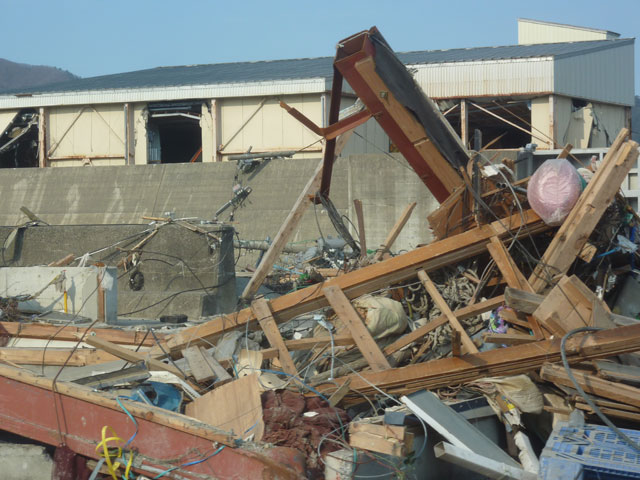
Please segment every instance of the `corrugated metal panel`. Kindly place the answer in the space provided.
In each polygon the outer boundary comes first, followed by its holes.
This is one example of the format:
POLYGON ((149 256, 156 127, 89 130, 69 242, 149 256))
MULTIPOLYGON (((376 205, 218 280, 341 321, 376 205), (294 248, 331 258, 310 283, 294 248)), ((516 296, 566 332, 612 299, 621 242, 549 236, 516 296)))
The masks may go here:
POLYGON ((27 97, 0 96, 0 109, 92 104, 125 103, 190 99, 199 98, 218 98, 299 94, 324 92, 330 89, 331 80, 323 78, 311 78, 309 79, 273 82, 240 83, 213 85, 199 85, 175 87, 88 91, 84 92, 69 92, 35 95, 27 97))
POLYGON ((452 63, 429 65, 414 65, 409 67, 416 69, 415 79, 428 95, 435 98, 498 96, 549 93, 553 88, 553 62, 552 57, 521 60, 510 60, 483 62, 452 63))
POLYGON ((594 52, 578 56, 555 58, 555 82, 554 91, 559 94, 592 100, 629 106, 634 105, 634 45, 632 43, 623 45, 617 48, 594 52))

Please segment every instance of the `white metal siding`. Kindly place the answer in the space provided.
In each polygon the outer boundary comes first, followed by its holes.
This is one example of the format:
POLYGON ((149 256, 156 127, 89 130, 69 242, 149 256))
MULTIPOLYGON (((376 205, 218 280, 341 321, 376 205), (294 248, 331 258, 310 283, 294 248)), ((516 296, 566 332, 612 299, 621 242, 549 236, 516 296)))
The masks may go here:
POLYGON ((428 96, 435 98, 471 97, 490 96, 499 96, 550 93, 553 88, 553 61, 550 56, 540 58, 472 62, 463 62, 407 66, 411 69, 416 69, 415 79, 428 96))
POLYGON ((634 44, 628 44, 614 48, 568 57, 555 59, 555 79, 554 92, 560 94, 585 99, 630 106, 634 104, 634 44))
POLYGON ((609 35, 606 31, 566 25, 562 25, 534 22, 530 22, 523 19, 518 19, 518 44, 558 43, 563 42, 582 41, 605 40, 618 37, 609 35))
POLYGON ((121 103, 175 100, 199 98, 220 98, 315 93, 326 91, 330 89, 331 80, 320 78, 311 78, 286 81, 242 83, 211 85, 194 85, 175 87, 155 87, 135 89, 101 90, 96 91, 35 94, 28 97, 0 96, 0 109, 50 106, 121 103))

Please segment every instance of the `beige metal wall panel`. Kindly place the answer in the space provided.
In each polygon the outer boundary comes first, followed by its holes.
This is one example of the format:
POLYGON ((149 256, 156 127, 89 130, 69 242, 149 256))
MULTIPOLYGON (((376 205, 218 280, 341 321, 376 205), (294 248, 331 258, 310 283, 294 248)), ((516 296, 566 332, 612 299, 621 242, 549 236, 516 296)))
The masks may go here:
POLYGON ((453 98, 522 95, 551 93, 553 89, 553 61, 550 56, 540 58, 475 62, 463 62, 423 65, 413 65, 408 67, 416 70, 415 79, 429 97, 436 98, 453 98))
POLYGON ((604 40, 618 38, 618 36, 604 30, 592 29, 574 26, 531 21, 524 19, 518 19, 518 44, 529 44, 552 43, 580 41, 604 40))
POLYGON ((581 55, 555 59, 555 79, 554 92, 563 95, 601 102, 632 106, 634 102, 634 44, 627 44, 617 47, 598 51, 581 55))
MULTIPOLYGON (((280 99, 298 110, 319 126, 322 120, 321 99, 319 95, 299 95, 263 98, 257 97, 227 99, 221 100, 221 140, 224 147, 222 151, 223 155, 243 153, 249 150, 256 152, 280 150, 298 150, 320 139, 278 105, 280 99)), ((316 157, 321 146, 318 142, 313 149, 316 157)))
POLYGON ((331 79, 321 78, 310 78, 272 82, 247 82, 212 85, 195 85, 176 87, 164 87, 91 91, 81 92, 67 92, 40 94, 35 94, 29 97, 17 97, 13 95, 0 96, 0 109, 71 105, 93 105, 115 103, 151 102, 199 98, 226 98, 259 96, 296 95, 326 92, 331 89, 331 79))
POLYGON ((148 118, 147 103, 137 103, 133 105, 133 128, 135 160, 136 165, 148 164, 147 135, 147 122, 148 118))
POLYGON ((4 111, 0 111, 0 134, 2 134, 7 128, 16 115, 20 110, 6 110, 4 111))
POLYGON ((592 103, 592 112, 594 123, 589 147, 594 148, 609 147, 619 132, 623 127, 627 127, 625 110, 624 106, 613 105, 598 103, 592 103))
POLYGON ((200 123, 202 139, 202 162, 211 162, 215 161, 215 152, 214 131, 213 116, 211 112, 211 104, 203 101, 201 108, 201 116, 200 123))
POLYGON ((122 103, 113 105, 87 106, 81 108, 75 107, 61 107, 49 109, 49 158, 124 158, 124 116, 122 103))
POLYGON ((549 96, 545 95, 531 100, 531 115, 532 133, 534 134, 531 139, 531 143, 538 145, 537 149, 553 149, 552 140, 550 137, 551 133, 550 128, 550 119, 549 96))
MULTIPOLYGON (((556 143, 558 148, 562 148, 568 143, 570 122, 572 118, 572 102, 570 98, 559 96, 555 96, 554 115, 554 123, 556 143)), ((577 145, 574 146, 578 149, 577 145)))

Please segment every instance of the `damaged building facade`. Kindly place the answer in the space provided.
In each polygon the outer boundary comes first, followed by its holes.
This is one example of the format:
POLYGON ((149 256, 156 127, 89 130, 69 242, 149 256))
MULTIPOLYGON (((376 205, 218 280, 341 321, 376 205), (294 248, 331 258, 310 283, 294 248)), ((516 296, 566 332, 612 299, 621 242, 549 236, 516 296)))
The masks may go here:
MULTIPOLYGON (((327 127, 332 70, 330 58, 322 58, 168 67, 76 80, 44 88, 0 94, 0 167, 152 164, 220 161, 241 153, 295 152, 297 158, 318 156, 322 150, 319 137, 282 111, 278 103, 283 100, 322 127, 327 127), (23 135, 24 143, 14 137, 23 135)), ((629 127, 634 96, 633 85, 633 61, 634 39, 622 39, 612 32, 519 19, 519 45, 433 51, 419 51, 397 54, 429 97, 434 98, 465 144, 473 146, 474 133, 479 130, 485 142, 503 134, 492 148, 517 149, 532 142, 540 150, 553 150, 570 142, 576 149, 607 148, 620 128, 629 127)), ((389 152, 394 150, 383 130, 372 120, 359 127, 344 150, 344 154, 389 152)), ((353 103, 355 97, 346 87, 343 94, 343 107, 353 103)))

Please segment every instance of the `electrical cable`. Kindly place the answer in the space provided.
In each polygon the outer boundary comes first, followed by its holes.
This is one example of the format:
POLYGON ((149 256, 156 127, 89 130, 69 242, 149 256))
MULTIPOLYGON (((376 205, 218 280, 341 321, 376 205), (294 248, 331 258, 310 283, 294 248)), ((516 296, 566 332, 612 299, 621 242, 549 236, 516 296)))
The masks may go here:
POLYGON ((612 423, 610 419, 606 416, 586 393, 579 384, 572 373, 567 357, 566 350, 566 341, 572 336, 578 333, 590 331, 599 331, 603 329, 595 327, 581 327, 572 330, 563 336, 562 338, 560 347, 562 362, 566 372, 569 378, 578 392, 596 414, 603 422, 632 448, 640 452, 640 445, 633 441, 628 436, 612 423))

